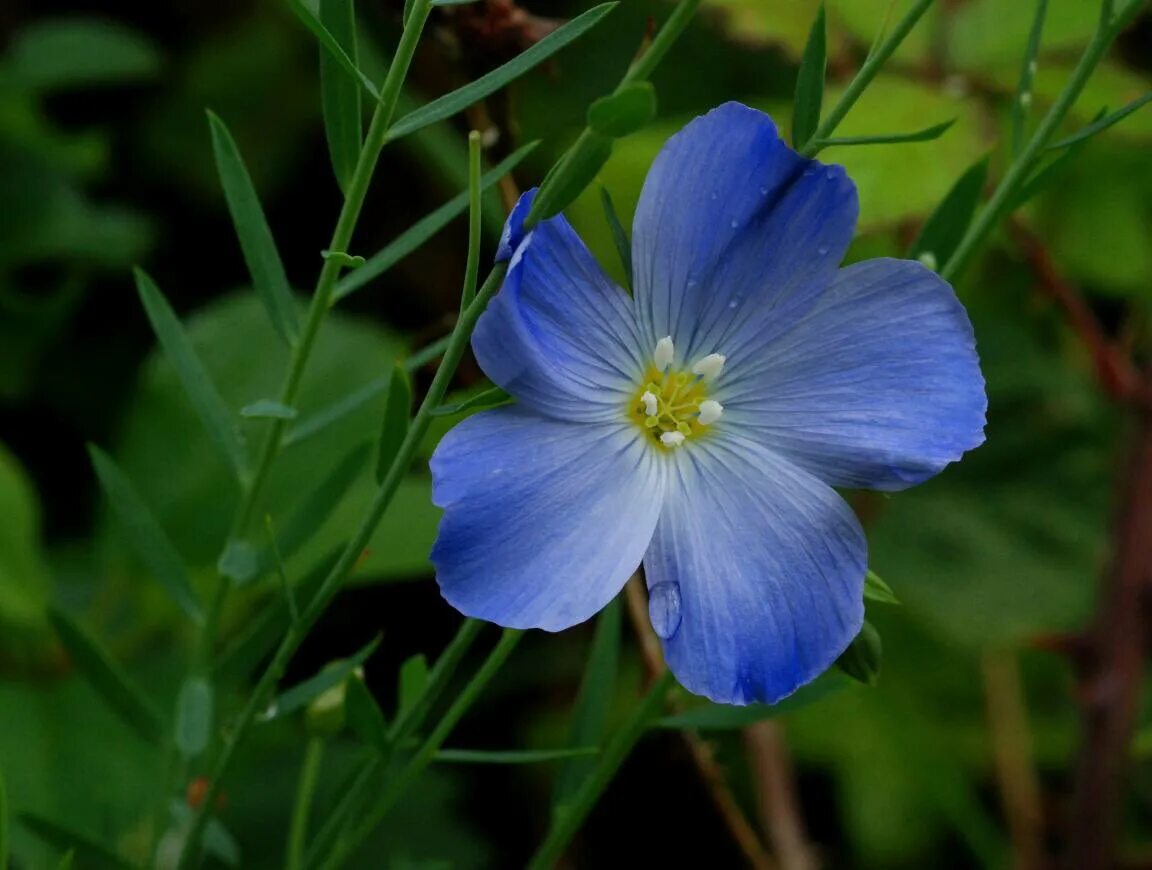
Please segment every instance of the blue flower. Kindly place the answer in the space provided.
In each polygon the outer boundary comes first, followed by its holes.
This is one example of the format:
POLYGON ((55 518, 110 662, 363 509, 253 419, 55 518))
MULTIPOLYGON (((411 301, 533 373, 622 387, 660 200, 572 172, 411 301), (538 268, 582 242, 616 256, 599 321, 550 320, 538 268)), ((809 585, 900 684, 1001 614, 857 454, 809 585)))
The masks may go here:
POLYGON ((859 522, 833 487, 897 490, 919 483, 982 442, 986 399, 969 320, 949 285, 917 262, 882 258, 839 268, 859 212, 854 185, 842 169, 802 157, 785 145, 769 116, 732 102, 692 121, 666 144, 647 175, 633 224, 634 296, 608 279, 566 220, 559 216, 523 230, 532 194, 525 194, 509 219, 498 257, 511 259, 505 282, 478 323, 471 345, 484 372, 518 402, 465 419, 443 439, 432 460, 435 502, 445 511, 432 557, 443 596, 462 613, 512 627, 559 631, 589 618, 610 602, 642 561, 648 578, 650 618, 674 675, 691 691, 724 703, 776 702, 828 668, 862 627, 866 544, 859 522))

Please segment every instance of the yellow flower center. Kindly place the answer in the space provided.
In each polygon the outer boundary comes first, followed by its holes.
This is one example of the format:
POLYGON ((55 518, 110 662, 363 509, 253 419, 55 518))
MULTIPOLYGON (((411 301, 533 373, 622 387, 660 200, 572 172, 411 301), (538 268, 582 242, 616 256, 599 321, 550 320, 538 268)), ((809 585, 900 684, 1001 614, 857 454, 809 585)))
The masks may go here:
POLYGON ((681 447, 689 440, 703 435, 722 415, 722 405, 708 397, 708 382, 716 376, 723 366, 724 357, 713 353, 698 361, 690 371, 676 368, 673 364, 674 351, 670 337, 659 342, 639 388, 627 407, 628 416, 657 446, 670 451, 681 447))

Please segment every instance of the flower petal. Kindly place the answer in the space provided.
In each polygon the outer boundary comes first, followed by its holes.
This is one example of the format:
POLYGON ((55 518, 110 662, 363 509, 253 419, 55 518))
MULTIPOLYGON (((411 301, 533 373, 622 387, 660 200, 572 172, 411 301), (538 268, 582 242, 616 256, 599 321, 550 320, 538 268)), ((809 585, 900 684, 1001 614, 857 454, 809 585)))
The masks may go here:
POLYGON ((831 485, 896 491, 923 481, 982 442, 987 401, 970 323, 951 287, 932 271, 913 261, 877 259, 845 267, 802 322, 761 351, 761 358, 739 369, 733 368, 719 395, 728 425, 755 425, 765 443, 831 485))
POLYGON ((717 351, 736 363, 750 337, 759 342, 798 318, 833 277, 854 232, 858 208, 855 187, 840 166, 829 166, 799 156, 780 137, 770 116, 737 103, 727 103, 688 124, 666 144, 647 175, 634 220, 633 255, 636 303, 650 340, 670 334, 687 359, 717 351))
POLYGON ((655 529, 663 494, 663 475, 654 450, 643 444, 634 427, 561 423, 536 416, 517 406, 479 413, 461 422, 442 440, 431 461, 434 482, 433 501, 445 510, 432 556, 443 596, 462 613, 510 627, 559 630, 588 619, 613 599, 640 562, 655 529))
POLYGON ((776 702, 829 668, 862 626, 866 544, 860 525, 846 503, 829 487, 754 442, 718 432, 694 449, 683 449, 668 484, 665 508, 645 563, 653 625, 664 638, 664 650, 670 668, 686 689, 721 703, 776 702), (678 605, 678 618, 666 612, 678 605))
POLYGON ((573 421, 619 420, 621 405, 629 399, 642 370, 632 300, 608 278, 563 216, 551 217, 524 234, 522 224, 534 192, 526 193, 510 217, 501 251, 518 241, 503 285, 477 323, 471 343, 480 366, 491 379, 524 404, 545 415, 573 421))

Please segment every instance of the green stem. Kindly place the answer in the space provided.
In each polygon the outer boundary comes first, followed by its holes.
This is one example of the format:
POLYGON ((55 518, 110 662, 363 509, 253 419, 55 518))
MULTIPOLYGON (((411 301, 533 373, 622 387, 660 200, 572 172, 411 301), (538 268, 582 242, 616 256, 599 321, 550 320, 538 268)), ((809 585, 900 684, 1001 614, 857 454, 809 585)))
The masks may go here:
POLYGON ((567 846, 623 762, 652 722, 661 711, 668 691, 675 683, 670 671, 665 671, 652 687, 626 724, 615 735, 598 758, 596 766, 587 776, 569 802, 557 808, 554 814, 553 823, 544 841, 537 850, 528 866, 530 870, 547 870, 558 862, 567 846))
POLYGON ((468 162, 469 168, 468 188, 469 198, 469 231, 465 277, 462 290, 461 309, 466 308, 471 302, 475 295, 478 280, 479 266, 482 207, 481 198, 481 138, 478 131, 472 130, 468 136, 469 156, 468 162))
POLYGON ((311 808, 324 751, 324 739, 315 736, 308 741, 295 800, 288 840, 286 870, 301 870, 305 867, 304 852, 311 808))
POLYGON ((633 82, 647 80, 660 62, 672 47, 679 36, 688 25, 702 0, 682 0, 677 5, 650 45, 635 61, 628 70, 616 89, 616 93, 633 82))

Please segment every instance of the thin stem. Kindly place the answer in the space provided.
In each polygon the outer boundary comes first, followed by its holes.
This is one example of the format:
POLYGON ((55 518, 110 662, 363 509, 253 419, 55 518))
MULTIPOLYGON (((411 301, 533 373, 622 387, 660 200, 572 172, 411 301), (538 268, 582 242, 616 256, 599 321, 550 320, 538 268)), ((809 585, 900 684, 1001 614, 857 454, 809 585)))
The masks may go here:
POLYGON ((571 801, 556 811, 548 834, 528 865, 529 870, 548 870, 561 858, 565 849, 610 781, 648 727, 660 712, 668 692, 675 682, 670 672, 666 670, 657 680, 629 719, 607 744, 595 767, 583 782, 571 801))
POLYGON ((293 810, 288 842, 286 866, 288 870, 302 870, 306 866, 304 862, 304 847, 306 842, 311 806, 315 791, 324 750, 324 739, 314 736, 308 742, 293 810))
POLYGON ((466 308, 475 296, 478 279, 482 221, 481 186, 481 139, 479 131, 473 130, 468 136, 469 154, 469 177, 468 182, 469 204, 469 233, 465 277, 462 292, 461 309, 466 308))
POLYGON ((672 47, 679 36, 688 25, 702 0, 681 0, 659 31, 646 51, 641 54, 627 71, 616 90, 619 91, 626 86, 634 82, 647 80, 660 62, 672 47))

